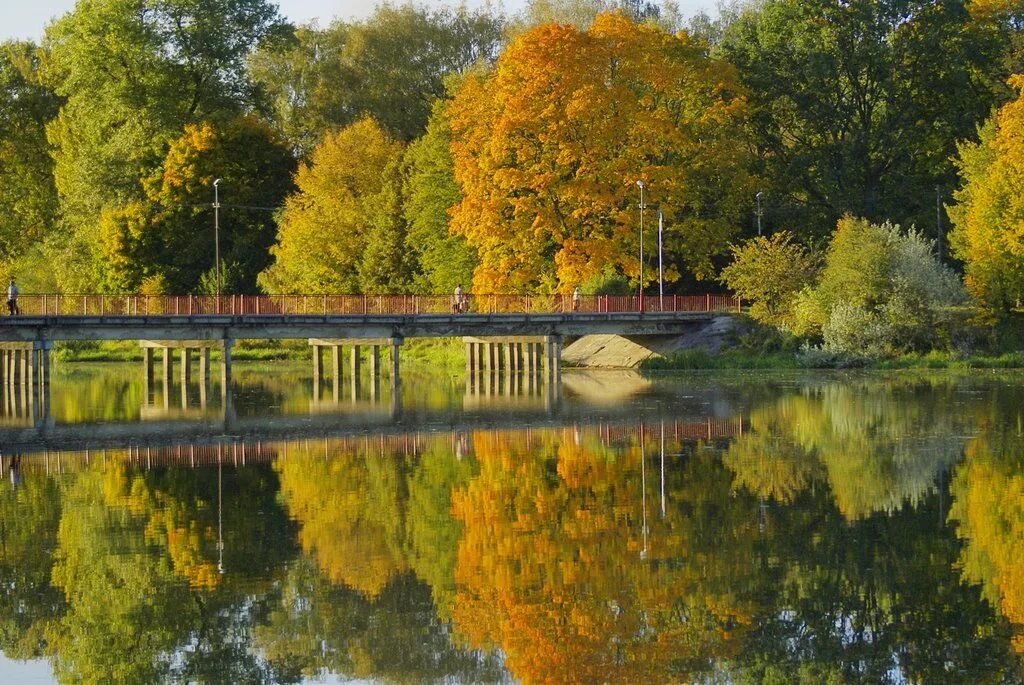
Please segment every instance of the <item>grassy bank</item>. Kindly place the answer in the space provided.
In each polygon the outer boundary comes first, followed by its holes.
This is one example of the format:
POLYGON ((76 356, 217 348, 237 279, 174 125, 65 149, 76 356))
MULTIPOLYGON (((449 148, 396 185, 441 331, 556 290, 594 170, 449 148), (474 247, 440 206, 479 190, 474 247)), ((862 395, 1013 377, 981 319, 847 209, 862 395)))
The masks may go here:
POLYGON ((912 353, 889 358, 872 358, 837 355, 819 351, 773 352, 757 352, 740 349, 729 349, 715 355, 701 349, 683 351, 669 358, 652 358, 641 363, 641 370, 788 369, 839 369, 846 368, 889 369, 1024 369, 1024 352, 1011 352, 995 355, 976 354, 964 355, 948 352, 912 353))

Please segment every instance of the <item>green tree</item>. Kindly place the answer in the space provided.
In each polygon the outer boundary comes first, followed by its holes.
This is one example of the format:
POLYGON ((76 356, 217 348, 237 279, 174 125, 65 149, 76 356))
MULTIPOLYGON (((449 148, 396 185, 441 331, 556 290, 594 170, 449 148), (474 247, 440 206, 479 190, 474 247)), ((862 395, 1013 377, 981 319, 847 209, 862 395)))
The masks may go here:
POLYGON ((53 268, 38 257, 42 241, 54 226, 57 210, 57 196, 53 176, 53 163, 49 153, 45 126, 57 115, 61 102, 54 92, 40 81, 41 54, 33 43, 5 42, 0 47, 0 210, 0 269, 20 278, 24 287, 44 283, 52 277, 53 268))
POLYGON ((400 192, 401 176, 398 172, 403 150, 402 144, 392 139, 378 123, 371 119, 363 119, 335 134, 329 135, 313 152, 308 163, 300 166, 296 176, 297 191, 287 198, 279 217, 277 243, 271 250, 275 262, 260 274, 259 283, 265 291, 273 293, 350 293, 359 291, 365 275, 367 284, 378 285, 397 274, 375 270, 375 265, 367 263, 367 253, 393 264, 403 264, 404 223, 393 196, 400 192))
POLYGON ((406 194, 403 210, 408 226, 408 249, 416 258, 420 275, 418 288, 426 292, 448 294, 459 284, 469 284, 478 261, 475 249, 471 247, 463 236, 452 234, 450 230, 450 211, 461 199, 461 193, 455 180, 451 150, 451 128, 445 109, 445 101, 437 100, 424 135, 410 144, 406 152, 406 194))
POLYGON ((295 160, 270 126, 248 116, 216 124, 187 125, 182 135, 170 141, 162 164, 142 181, 145 199, 102 212, 100 223, 100 244, 102 285, 111 292, 135 291, 146 279, 160 278, 172 292, 193 292, 208 289, 207 271, 212 273, 215 253, 212 208, 214 179, 220 178, 220 251, 224 274, 223 292, 254 292, 256 275, 270 264, 269 251, 277 232, 272 209, 280 205, 291 188, 295 160))
POLYGON ((991 23, 973 19, 964 1, 934 2, 927 0, 854 0, 839 3, 826 0, 769 0, 747 6, 736 20, 730 23, 716 53, 735 64, 751 98, 753 132, 766 178, 771 182, 769 220, 783 221, 802 238, 827 232, 843 214, 850 213, 875 221, 890 220, 907 225, 934 227, 936 186, 948 189, 955 185, 955 171, 950 161, 957 141, 970 136, 995 101, 1003 41, 991 23))
POLYGON ((297 149, 308 154, 329 132, 349 125, 366 116, 375 118, 398 139, 407 142, 423 134, 434 100, 445 96, 444 77, 456 74, 480 61, 492 62, 502 41, 504 18, 486 10, 472 11, 463 8, 430 10, 409 4, 396 6, 380 4, 365 22, 337 22, 322 30, 311 27, 298 28, 291 41, 271 44, 250 59, 250 71, 272 106, 278 126, 297 149))
POLYGON ((792 233, 782 231, 771 236, 752 238, 741 246, 732 245, 733 260, 721 273, 721 280, 740 297, 751 302, 750 315, 756 320, 781 327, 790 328, 795 320, 794 304, 798 293, 813 281, 817 267, 817 259, 805 248, 793 241, 792 233))
POLYGON ((94 265, 100 251, 95 229, 102 210, 121 208, 144 197, 138 181, 159 166, 166 140, 179 134, 184 125, 235 117, 255 103, 244 70, 244 59, 261 40, 282 29, 274 5, 267 0, 81 0, 73 10, 47 28, 45 46, 48 51, 46 79, 66 101, 59 115, 47 128, 48 139, 54 150, 55 174, 64 227, 62 238, 51 242, 54 261, 62 265, 58 280, 65 289, 88 289, 96 285, 99 275, 94 265))

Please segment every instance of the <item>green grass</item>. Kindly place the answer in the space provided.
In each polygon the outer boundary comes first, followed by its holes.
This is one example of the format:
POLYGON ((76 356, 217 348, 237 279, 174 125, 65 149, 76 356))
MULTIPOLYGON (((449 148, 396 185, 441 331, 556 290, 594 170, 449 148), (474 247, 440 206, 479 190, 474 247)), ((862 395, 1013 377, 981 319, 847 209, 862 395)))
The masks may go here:
POLYGON ((687 370, 710 369, 790 369, 803 368, 796 354, 788 352, 764 352, 756 353, 740 350, 725 350, 718 354, 712 354, 702 348, 678 352, 670 358, 657 357, 646 360, 641 364, 641 370, 687 370))
POLYGON ((923 353, 911 353, 889 358, 874 359, 820 354, 807 355, 797 352, 757 352, 740 349, 728 349, 718 354, 712 354, 703 349, 684 350, 669 358, 652 358, 641 363, 641 370, 686 370, 753 369, 848 368, 861 368, 885 370, 918 369, 1024 369, 1024 352, 1018 351, 992 355, 977 354, 965 356, 950 352, 934 351, 923 353))

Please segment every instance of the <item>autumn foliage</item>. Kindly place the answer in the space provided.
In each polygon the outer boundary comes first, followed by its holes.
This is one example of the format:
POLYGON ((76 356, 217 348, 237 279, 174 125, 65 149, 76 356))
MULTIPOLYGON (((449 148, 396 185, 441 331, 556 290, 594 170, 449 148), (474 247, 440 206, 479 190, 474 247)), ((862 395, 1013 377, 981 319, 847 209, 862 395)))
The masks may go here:
MULTIPOLYGON (((646 183, 645 204, 665 212, 668 279, 675 279, 684 267, 699 277, 712 275, 711 258, 726 248, 751 187, 741 129, 747 108, 730 65, 707 58, 703 47, 683 33, 673 36, 650 24, 636 24, 618 13, 600 14, 586 33, 567 25, 547 24, 520 35, 506 49, 489 75, 467 80, 449 107, 453 136, 454 173, 464 197, 452 211, 452 230, 477 248, 481 262, 474 275, 473 289, 483 292, 565 289, 612 270, 635 280, 638 275, 638 179, 646 183)), ((654 252, 654 230, 646 236, 648 255, 654 252)), ((648 210, 649 227, 656 226, 656 212, 648 210)))
MULTIPOLYGON (((996 310, 1006 310, 1015 305, 1024 293, 1024 195, 1020 192, 1024 179, 1024 99, 1019 97, 1000 109, 992 122, 981 128, 981 142, 961 144, 959 165, 964 187, 956 194, 958 205, 950 209, 954 225, 951 240, 955 255, 964 262, 966 286, 982 303, 996 310)), ((1019 90, 1024 87, 1024 76, 1015 76, 1010 82, 1019 90)))

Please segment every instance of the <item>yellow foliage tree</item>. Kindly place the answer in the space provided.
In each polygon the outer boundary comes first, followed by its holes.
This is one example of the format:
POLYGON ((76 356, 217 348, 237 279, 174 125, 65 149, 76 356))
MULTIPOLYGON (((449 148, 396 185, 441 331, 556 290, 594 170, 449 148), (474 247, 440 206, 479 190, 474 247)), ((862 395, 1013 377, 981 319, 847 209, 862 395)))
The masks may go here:
POLYGON ((275 262, 259 275, 258 282, 263 290, 273 293, 351 293, 360 291, 360 272, 365 248, 370 240, 382 193, 393 190, 400 182, 398 161, 403 153, 403 145, 396 141, 374 120, 365 118, 325 139, 311 154, 310 161, 299 168, 296 177, 297 192, 287 198, 279 219, 277 244, 270 249, 275 262))
MULTIPOLYGON (((958 164, 963 184, 961 189, 954 194, 957 204, 949 209, 954 226, 950 239, 954 254, 965 263, 965 279, 968 290, 983 303, 994 310, 1008 310, 1024 295, 1024 163, 1024 99, 1018 97, 998 110, 994 119, 981 129, 981 140, 977 143, 966 142, 960 146, 958 164)), ((1009 82, 1019 91, 1024 87, 1024 76, 1015 76, 1009 82)))
MULTIPOLYGON (((477 291, 559 290, 612 271, 638 278, 638 179, 646 183, 645 203, 661 208, 666 218, 665 246, 669 279, 677 278, 680 268, 689 268, 698 278, 712 275, 711 257, 725 250, 751 187, 740 126, 748 109, 730 65, 707 58, 703 46, 683 33, 673 36, 650 24, 637 24, 618 13, 600 14, 586 33, 565 25, 547 24, 520 35, 508 46, 490 75, 468 79, 450 105, 454 170, 464 198, 453 210, 452 229, 479 251, 480 262, 473 279, 477 291)), ((653 255, 653 230, 646 239, 653 255)))

